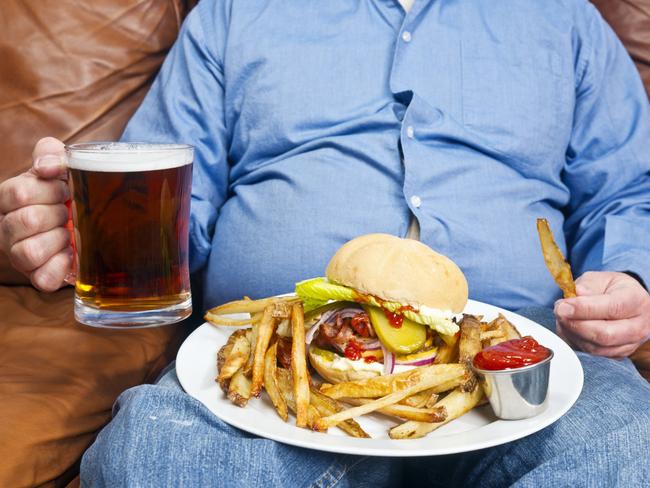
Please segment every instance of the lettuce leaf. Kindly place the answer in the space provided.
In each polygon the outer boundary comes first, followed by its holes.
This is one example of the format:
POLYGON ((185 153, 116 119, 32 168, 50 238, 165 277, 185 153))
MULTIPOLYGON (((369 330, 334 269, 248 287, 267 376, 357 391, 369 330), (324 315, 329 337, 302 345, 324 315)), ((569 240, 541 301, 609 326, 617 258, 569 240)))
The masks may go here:
MULTIPOLYGON (((332 301, 351 301, 384 308, 392 312, 397 311, 404 305, 396 302, 378 301, 373 295, 364 295, 346 286, 333 283, 323 276, 296 283, 295 293, 304 303, 305 313, 313 310, 332 301)), ((459 326, 449 319, 436 315, 432 315, 409 310, 401 311, 406 318, 428 326, 442 335, 445 341, 453 339, 451 337, 459 331, 459 326)))

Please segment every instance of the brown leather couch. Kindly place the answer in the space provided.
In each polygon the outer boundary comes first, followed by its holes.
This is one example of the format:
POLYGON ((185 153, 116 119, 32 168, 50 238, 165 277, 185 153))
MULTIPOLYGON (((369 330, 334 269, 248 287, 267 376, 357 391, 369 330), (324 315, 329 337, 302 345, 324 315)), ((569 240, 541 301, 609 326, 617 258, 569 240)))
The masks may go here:
MULTIPOLYGON (((91 2, 27 0, 3 0, 0 15, 0 127, 1 181, 29 168, 31 149, 41 135, 52 135, 66 141, 115 139, 143 97, 193 1, 187 0, 95 0, 91 2)), ((75 323, 72 316, 72 290, 68 288, 49 295, 35 291, 6 267, 6 259, 0 256, 0 353, 0 486, 63 486, 75 476, 79 458, 99 430, 110 418, 111 404, 119 393, 130 386, 153 380, 163 366, 172 359, 187 330, 179 325, 151 330, 113 332, 87 328, 75 323)), ((622 37, 636 60, 650 94, 650 0, 600 0, 595 2, 622 37)), ((639 367, 645 362, 650 377, 650 347, 637 354, 639 367)))
MULTIPOLYGON (((176 38, 180 25, 190 6, 188 0, 95 0, 91 2, 26 0, 3 0, 0 9, 0 147, 0 181, 24 171, 31 166, 31 150, 37 139, 44 135, 52 135, 67 142, 87 140, 116 140, 146 93, 168 50, 176 38)), ((182 326, 133 331, 94 330, 75 323, 72 312, 72 288, 50 294, 38 293, 6 268, 0 271, 1 283, 14 286, 0 286, 0 475, 0 487, 11 487, 45 485, 63 486, 76 475, 78 460, 98 431, 110 418, 111 405, 120 392, 132 386, 154 380, 162 368, 172 360, 186 331, 182 326)), ((0 255, 0 262, 6 266, 6 259, 0 255)))

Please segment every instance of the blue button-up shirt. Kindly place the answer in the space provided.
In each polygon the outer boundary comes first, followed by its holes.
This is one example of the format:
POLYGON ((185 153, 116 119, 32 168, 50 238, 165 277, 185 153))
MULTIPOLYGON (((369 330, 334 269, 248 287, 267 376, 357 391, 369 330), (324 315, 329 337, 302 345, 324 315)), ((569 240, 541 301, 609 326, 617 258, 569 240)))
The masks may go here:
POLYGON ((630 270, 650 282, 650 120, 648 100, 627 52, 591 4, 582 0, 417 0, 407 14, 396 0, 202 0, 188 18, 148 96, 126 129, 124 139, 189 143, 196 145, 190 235, 192 269, 204 271, 205 307, 246 295, 254 297, 292 291, 295 281, 323 274, 328 259, 342 243, 357 235, 376 231, 405 236, 412 213, 420 224, 422 241, 456 261, 468 277, 471 298, 510 308, 550 303, 560 295, 544 265, 535 228, 536 217, 547 217, 576 274, 589 270, 630 270))

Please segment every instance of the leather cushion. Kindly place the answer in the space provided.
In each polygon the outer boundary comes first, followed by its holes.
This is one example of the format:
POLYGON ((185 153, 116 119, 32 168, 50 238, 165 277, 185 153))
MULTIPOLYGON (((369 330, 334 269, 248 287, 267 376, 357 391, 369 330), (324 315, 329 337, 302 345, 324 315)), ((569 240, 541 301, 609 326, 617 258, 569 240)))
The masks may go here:
POLYGON ((64 473, 79 459, 98 431, 110 419, 112 402, 125 389, 155 379, 160 370, 174 358, 178 346, 184 335, 183 327, 176 325, 150 329, 126 330, 95 329, 76 323, 73 318, 72 287, 50 294, 40 293, 30 287, 0 287, 0 309, 2 316, 0 327, 0 475, 0 486, 31 486, 51 482, 64 473))
POLYGON ((186 8, 184 0, 95 0, 88 2, 69 0, 46 2, 39 0, 2 0, 2 14, 0 22, 0 125, 2 161, 0 165, 0 181, 23 171, 30 166, 32 146, 41 136, 50 135, 68 142, 87 140, 113 140, 119 137, 126 123, 143 98, 165 55, 175 39, 186 8))
POLYGON ((650 98, 650 0, 592 0, 595 5, 623 42, 637 65, 650 98))

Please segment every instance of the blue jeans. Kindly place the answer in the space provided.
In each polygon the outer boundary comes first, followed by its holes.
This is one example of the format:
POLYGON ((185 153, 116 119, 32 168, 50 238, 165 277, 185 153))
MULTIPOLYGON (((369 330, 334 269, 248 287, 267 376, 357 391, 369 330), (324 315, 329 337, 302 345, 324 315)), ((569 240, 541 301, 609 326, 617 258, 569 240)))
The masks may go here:
MULTIPOLYGON (((405 459, 338 455, 289 446, 249 434, 222 422, 200 403, 184 393, 172 368, 154 385, 139 386, 122 393, 115 406, 113 420, 100 434, 82 460, 81 477, 83 486, 264 487, 366 487, 471 486, 492 487, 513 486, 537 488, 551 486, 594 487, 650 487, 650 387, 629 361, 618 361, 578 353, 585 372, 584 389, 576 404, 563 418, 538 433, 505 445, 473 452, 448 456, 405 459)), ((526 309, 523 314, 550 327, 554 327, 552 311, 544 309, 526 309)))

